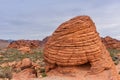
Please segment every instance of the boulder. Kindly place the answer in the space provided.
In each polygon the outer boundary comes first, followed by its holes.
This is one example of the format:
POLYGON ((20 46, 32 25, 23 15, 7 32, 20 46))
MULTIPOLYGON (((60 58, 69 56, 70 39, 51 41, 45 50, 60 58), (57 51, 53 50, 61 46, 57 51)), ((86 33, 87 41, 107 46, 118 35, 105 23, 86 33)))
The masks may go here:
POLYGON ((20 69, 24 69, 29 68, 32 66, 32 61, 28 58, 26 58, 22 60, 22 63, 20 67, 22 68, 20 69))
POLYGON ((33 78, 36 78, 36 71, 35 73, 34 69, 28 68, 26 69, 25 69, 18 73, 14 73, 12 79, 13 80, 33 80, 33 78))
POLYGON ((97 33, 95 25, 89 16, 78 16, 74 18, 73 18, 68 21, 67 21, 62 24, 56 29, 48 40, 44 47, 44 57, 46 65, 46 72, 51 72, 49 71, 55 70, 63 74, 68 73, 72 73, 72 70, 76 67, 78 67, 83 64, 90 63, 91 67, 90 68, 90 72, 91 74, 95 74, 100 73, 106 70, 112 69, 113 71, 113 75, 110 76, 114 76, 114 79, 112 80, 118 80, 118 75, 116 69, 115 71, 115 66, 110 56, 108 51, 107 51, 105 46, 102 44, 101 39, 98 32, 97 33))

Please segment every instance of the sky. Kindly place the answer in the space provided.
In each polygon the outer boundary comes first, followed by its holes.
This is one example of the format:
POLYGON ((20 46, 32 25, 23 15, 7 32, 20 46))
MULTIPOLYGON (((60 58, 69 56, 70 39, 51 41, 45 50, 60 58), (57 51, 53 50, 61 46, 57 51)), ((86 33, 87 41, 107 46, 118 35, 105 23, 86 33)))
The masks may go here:
POLYGON ((41 40, 47 36, 51 35, 58 26, 62 23, 76 16, 82 15, 86 15, 90 16, 95 23, 97 30, 100 34, 100 36, 104 37, 106 36, 110 36, 117 39, 120 39, 120 0, 0 0, 0 39, 12 39, 16 40, 21 39, 37 39, 41 40))

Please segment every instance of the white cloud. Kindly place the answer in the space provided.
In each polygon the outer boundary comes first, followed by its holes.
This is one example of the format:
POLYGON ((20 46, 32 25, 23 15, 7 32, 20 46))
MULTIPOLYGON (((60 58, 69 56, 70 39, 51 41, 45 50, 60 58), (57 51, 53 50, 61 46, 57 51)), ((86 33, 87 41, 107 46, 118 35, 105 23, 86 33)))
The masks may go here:
MULTIPOLYGON (((83 1, 79 0, 73 1, 75 0, 70 0, 69 2, 64 0, 54 1, 56 0, 50 1, 46 0, 42 1, 38 0, 34 1, 30 0, 26 0, 16 1, 12 0, 12 1, 7 0, 5 1, 0 1, 0 23, 0 34, 4 34, 4 36, 0 36, 0 38, 10 39, 8 38, 15 39, 23 38, 34 39, 41 39, 48 35, 51 35, 54 30, 62 23, 67 20, 75 16, 84 14, 87 15, 91 16, 91 17, 95 23, 99 32, 101 35, 102 36, 109 35, 113 37, 117 36, 120 36, 120 22, 119 24, 120 18, 120 1, 118 0, 112 1, 114 0, 102 0, 98 1, 94 0, 90 1, 91 0, 85 0, 83 1), (9 34, 9 35, 6 34, 10 33, 9 34), (6 28, 7 26, 7 30, 6 28)), ((120 37, 116 37, 118 38, 120 37)))

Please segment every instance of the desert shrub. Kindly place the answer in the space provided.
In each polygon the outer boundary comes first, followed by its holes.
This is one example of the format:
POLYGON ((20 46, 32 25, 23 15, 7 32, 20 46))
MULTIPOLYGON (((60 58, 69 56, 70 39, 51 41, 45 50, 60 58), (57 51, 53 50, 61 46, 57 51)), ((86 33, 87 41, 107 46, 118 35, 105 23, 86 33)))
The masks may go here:
POLYGON ((119 52, 120 54, 120 50, 112 49, 108 49, 109 52, 111 57, 115 57, 119 52))
POLYGON ((120 64, 119 63, 119 60, 115 60, 114 63, 116 65, 120 64))
MULTIPOLYGON (((23 54, 23 53, 16 49, 8 49, 4 51, 1 51, 0 55, 3 55, 1 56, 0 57, 0 64, 11 62, 16 61, 20 61, 24 59, 25 58, 30 58, 31 60, 32 61, 36 63, 37 59, 38 60, 38 64, 40 64, 40 66, 44 66, 43 57, 43 51, 40 49, 36 49, 32 50, 32 53, 27 53, 23 54)), ((13 68, 12 70, 12 67, 6 66, 8 67, 0 67, 0 78, 9 78, 9 80, 12 76, 12 73, 15 72, 19 72, 19 69, 18 71, 13 68)), ((38 69, 38 72, 42 72, 41 73, 43 77, 47 76, 45 72, 45 71, 44 67, 43 69, 38 69)))
POLYGON ((12 67, 0 67, 0 78, 6 78, 11 79, 12 77, 12 67))
POLYGON ((40 75, 42 75, 42 77, 46 77, 48 75, 44 72, 40 75))
POLYGON ((46 72, 45 71, 45 68, 41 68, 40 71, 42 73, 46 72))
POLYGON ((25 58, 29 58, 33 61, 35 62, 37 59, 42 60, 43 58, 43 56, 41 55, 43 55, 41 51, 41 50, 36 51, 38 50, 34 51, 33 52, 32 54, 28 53, 22 54, 22 52, 21 52, 16 49, 9 49, 4 52, 0 54, 4 56, 0 57, 0 63, 9 62, 15 61, 19 61, 25 58))
POLYGON ((116 66, 119 62, 119 59, 117 55, 119 52, 120 54, 120 50, 112 49, 108 49, 109 52, 111 57, 112 57, 113 62, 114 60, 114 62, 116 66))

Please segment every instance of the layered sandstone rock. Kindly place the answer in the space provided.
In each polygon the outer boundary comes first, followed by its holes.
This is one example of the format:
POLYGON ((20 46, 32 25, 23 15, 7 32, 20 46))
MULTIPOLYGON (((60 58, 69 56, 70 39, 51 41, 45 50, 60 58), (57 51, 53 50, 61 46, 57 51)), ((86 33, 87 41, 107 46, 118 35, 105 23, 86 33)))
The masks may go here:
POLYGON ((111 49, 115 49, 120 50, 120 41, 116 39, 109 37, 111 36, 106 36, 105 38, 101 38, 102 40, 102 41, 106 47, 107 48, 111 49))
MULTIPOLYGON (((62 73, 66 72, 70 72, 72 71, 74 67, 87 63, 90 63, 91 67, 91 73, 98 73, 103 71, 107 69, 113 69, 114 67, 114 65, 110 56, 104 45, 102 43, 98 33, 97 34, 96 28, 93 22, 90 18, 91 17, 85 16, 78 16, 70 20, 65 22, 59 26, 48 40, 45 46, 44 51, 44 57, 46 64, 46 71, 50 71, 52 69, 58 69, 58 71, 62 73)), ((114 79, 115 80, 117 80, 117 74, 114 68, 114 79)))

